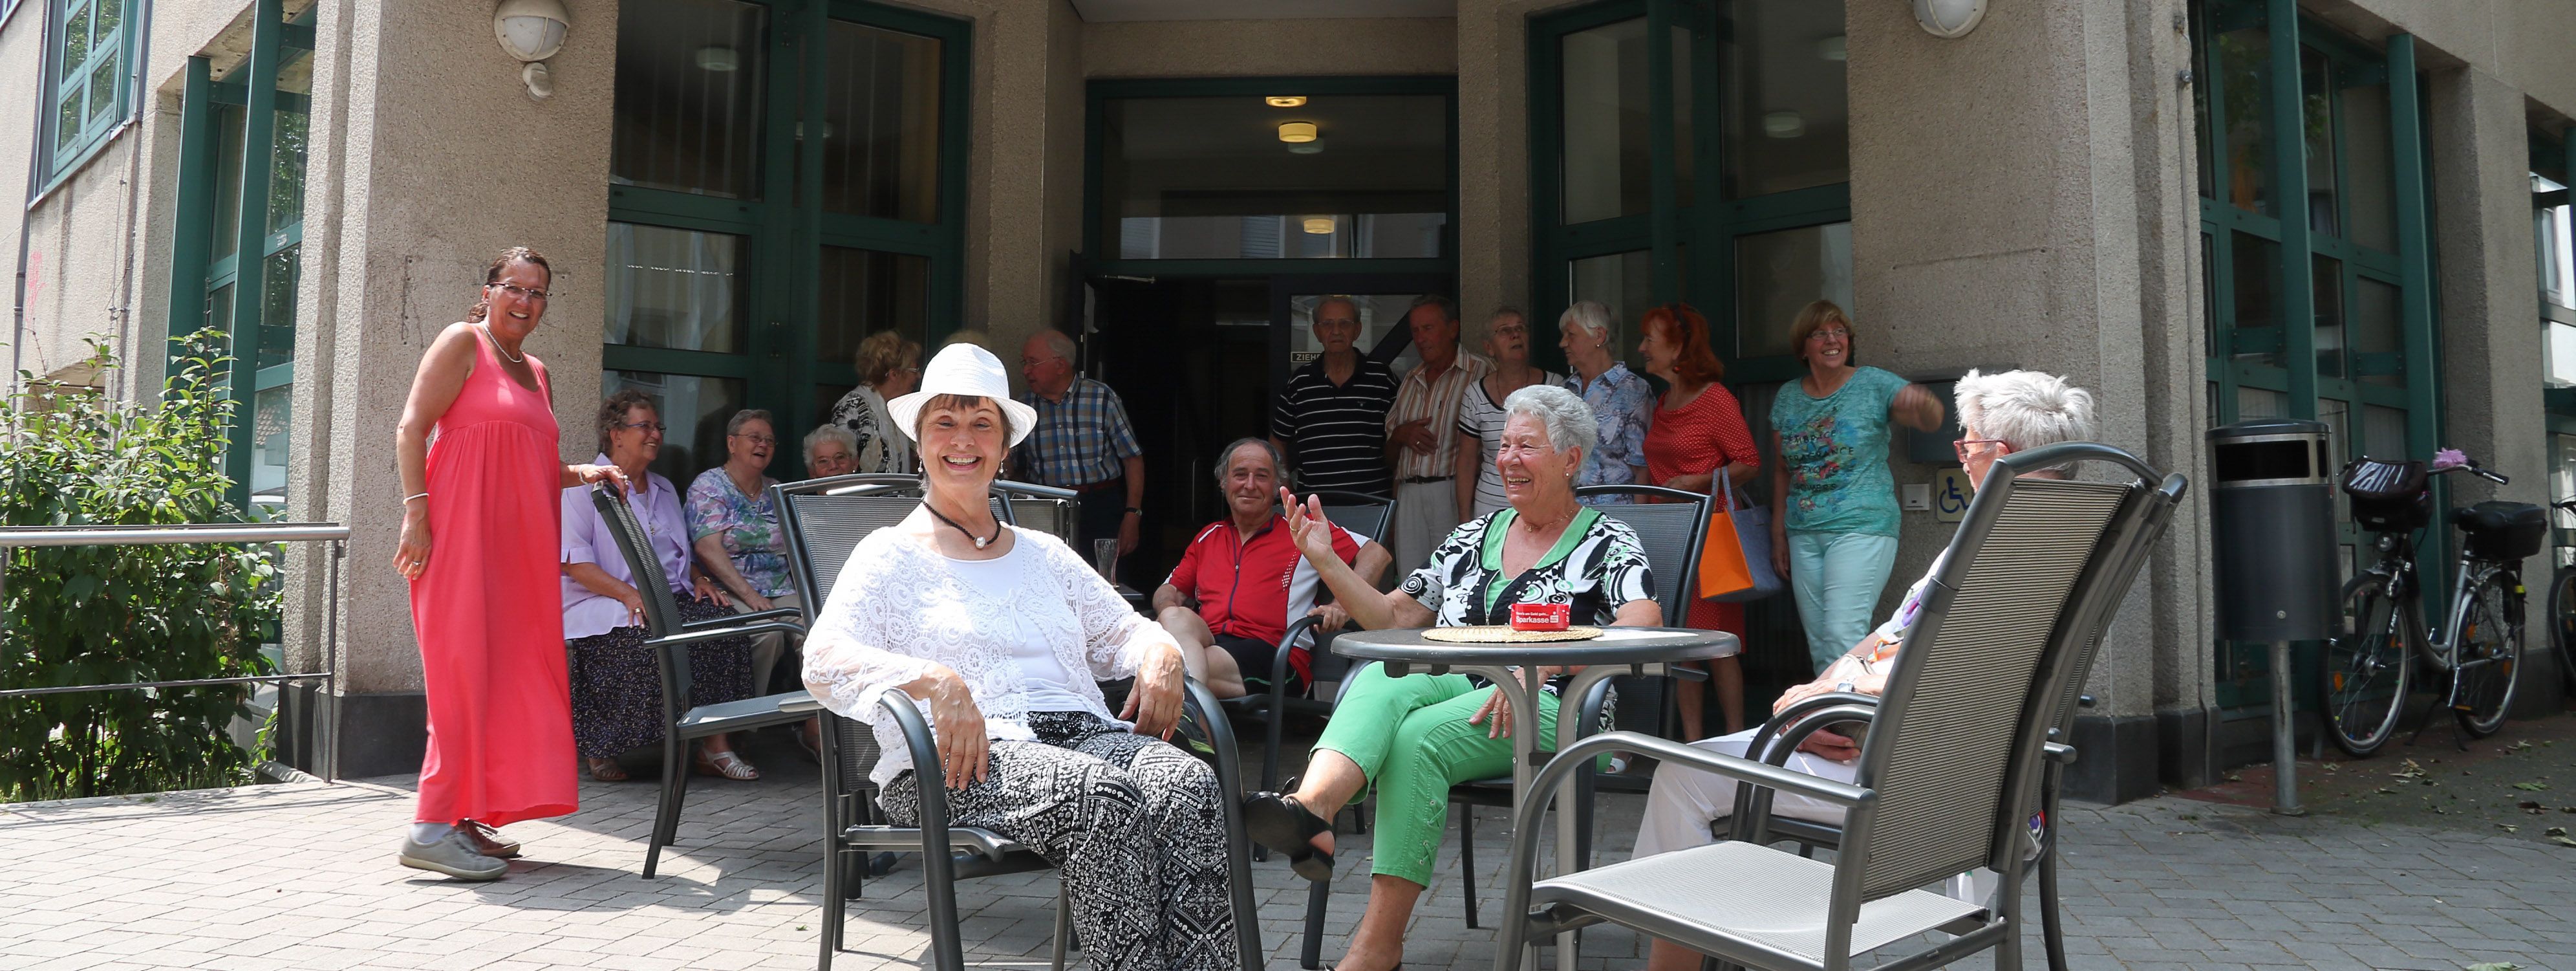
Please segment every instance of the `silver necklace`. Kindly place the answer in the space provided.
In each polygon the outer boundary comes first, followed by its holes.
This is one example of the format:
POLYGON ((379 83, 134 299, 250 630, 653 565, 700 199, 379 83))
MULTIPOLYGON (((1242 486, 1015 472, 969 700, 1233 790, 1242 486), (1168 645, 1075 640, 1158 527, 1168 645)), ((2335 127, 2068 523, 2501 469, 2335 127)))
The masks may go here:
POLYGON ((498 342, 497 338, 490 330, 487 324, 477 324, 491 342, 497 352, 506 359, 514 363, 523 363, 524 358, 520 356, 514 356, 498 342))

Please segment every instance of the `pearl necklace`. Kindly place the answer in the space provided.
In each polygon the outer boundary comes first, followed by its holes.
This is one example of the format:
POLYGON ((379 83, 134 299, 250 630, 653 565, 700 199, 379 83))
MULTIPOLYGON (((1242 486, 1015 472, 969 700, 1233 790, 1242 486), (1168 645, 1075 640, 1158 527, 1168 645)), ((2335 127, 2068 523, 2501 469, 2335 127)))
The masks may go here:
POLYGON ((489 328, 487 324, 476 324, 491 341, 496 351, 506 359, 513 363, 523 363, 524 359, 522 356, 514 356, 498 342, 497 338, 489 328))

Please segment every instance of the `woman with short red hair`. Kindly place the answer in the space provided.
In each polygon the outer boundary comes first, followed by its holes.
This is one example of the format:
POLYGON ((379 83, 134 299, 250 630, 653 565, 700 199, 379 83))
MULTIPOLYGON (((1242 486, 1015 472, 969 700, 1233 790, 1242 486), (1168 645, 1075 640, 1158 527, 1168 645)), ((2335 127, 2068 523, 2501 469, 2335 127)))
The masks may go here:
MULTIPOLYGON (((1640 350, 1648 371, 1670 387, 1660 401, 1643 443, 1649 480, 1658 485, 1700 493, 1712 493, 1721 467, 1738 489, 1758 472, 1762 460, 1737 399, 1720 382, 1724 367, 1710 346, 1706 318, 1685 304, 1676 303, 1648 309, 1640 322, 1644 337, 1640 350)), ((1743 729, 1743 676, 1739 659, 1732 654, 1709 661, 1711 677, 1728 734, 1743 729)), ((1691 599, 1686 623, 1691 627, 1745 634, 1743 605, 1701 600, 1684 590, 1691 599)), ((1683 681, 1677 701, 1684 741, 1703 737, 1703 702, 1695 683, 1683 681)))

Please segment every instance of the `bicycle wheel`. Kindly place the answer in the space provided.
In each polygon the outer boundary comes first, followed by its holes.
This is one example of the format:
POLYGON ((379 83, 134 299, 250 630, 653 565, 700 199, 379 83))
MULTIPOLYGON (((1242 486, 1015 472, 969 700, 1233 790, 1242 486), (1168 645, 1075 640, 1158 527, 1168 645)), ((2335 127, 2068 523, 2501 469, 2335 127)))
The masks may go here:
POLYGON ((2334 744, 2354 757, 2369 756, 2392 736, 2405 697, 2410 668, 2407 632, 2397 602, 2387 595, 2384 578, 2363 575, 2346 585, 2342 601, 2346 627, 2326 643, 2322 667, 2322 709, 2334 744))
POLYGON ((2520 669, 2522 633, 2511 620, 2512 577, 2498 572, 2480 579, 2459 632, 2459 646, 2452 674, 2451 706, 2462 729, 2472 737, 2486 737, 2498 730, 2509 712, 2520 669))
POLYGON ((2547 605, 2550 641, 2558 653, 2559 669, 2570 693, 2576 693, 2576 567, 2560 567, 2555 571, 2547 605))

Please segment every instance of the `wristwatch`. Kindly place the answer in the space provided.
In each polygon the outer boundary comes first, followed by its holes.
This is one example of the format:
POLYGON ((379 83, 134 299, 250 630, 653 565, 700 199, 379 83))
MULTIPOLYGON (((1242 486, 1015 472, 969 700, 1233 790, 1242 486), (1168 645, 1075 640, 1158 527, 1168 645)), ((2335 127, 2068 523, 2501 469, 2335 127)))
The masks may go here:
POLYGON ((1126 507, 1123 511, 1124 514, 1135 515, 1141 516, 1143 510, 1139 507, 1126 507))

